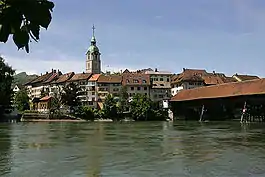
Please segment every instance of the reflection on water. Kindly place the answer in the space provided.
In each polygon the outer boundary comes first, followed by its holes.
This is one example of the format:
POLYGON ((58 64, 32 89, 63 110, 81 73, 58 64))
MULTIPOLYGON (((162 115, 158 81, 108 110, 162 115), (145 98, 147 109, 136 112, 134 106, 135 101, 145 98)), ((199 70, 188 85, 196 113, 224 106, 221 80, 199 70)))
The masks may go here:
POLYGON ((231 176, 265 176, 265 133, 264 124, 241 124, 237 122, 210 122, 201 124, 197 122, 140 122, 133 122, 131 123, 30 123, 8 124, 0 124, 0 176, 25 176, 29 177, 44 176, 52 177, 62 176, 66 177, 83 176, 109 176, 113 177, 150 176, 202 176, 207 177, 220 176, 224 177, 231 176))

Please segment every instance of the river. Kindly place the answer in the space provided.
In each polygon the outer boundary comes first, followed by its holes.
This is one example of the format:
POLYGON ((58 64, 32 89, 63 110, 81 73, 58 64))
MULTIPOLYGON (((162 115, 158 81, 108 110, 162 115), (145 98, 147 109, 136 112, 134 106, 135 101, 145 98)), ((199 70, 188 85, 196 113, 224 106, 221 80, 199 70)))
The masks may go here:
POLYGON ((41 122, 39 123, 20 123, 0 124, 0 176, 21 177, 39 177, 43 176, 52 177, 93 177, 101 176, 106 177, 153 177, 157 176, 170 177, 184 177, 188 176, 197 177, 250 177, 248 176, 258 177, 265 176, 265 124, 254 123, 241 125, 239 122, 210 122, 206 123, 190 122, 137 122, 115 123, 66 123, 68 122, 56 123, 41 122))

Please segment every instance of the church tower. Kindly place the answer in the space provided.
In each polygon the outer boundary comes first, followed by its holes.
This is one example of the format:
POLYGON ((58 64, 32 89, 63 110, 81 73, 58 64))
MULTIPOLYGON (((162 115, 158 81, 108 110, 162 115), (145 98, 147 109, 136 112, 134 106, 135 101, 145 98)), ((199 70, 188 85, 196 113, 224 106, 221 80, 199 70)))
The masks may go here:
POLYGON ((86 54, 87 58, 86 59, 86 73, 99 74, 101 73, 101 65, 100 54, 101 56, 99 49, 96 45, 95 30, 95 28, 93 24, 92 33, 92 37, 90 46, 86 54))

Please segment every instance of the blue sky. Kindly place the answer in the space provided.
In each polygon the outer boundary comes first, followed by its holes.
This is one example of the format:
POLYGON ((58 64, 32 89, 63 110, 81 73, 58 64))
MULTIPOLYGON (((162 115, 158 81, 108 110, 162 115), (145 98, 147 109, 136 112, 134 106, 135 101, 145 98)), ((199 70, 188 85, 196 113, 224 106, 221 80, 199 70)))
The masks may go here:
POLYGON ((31 42, 31 53, 27 54, 23 51, 18 51, 11 38, 7 44, 0 44, 0 53, 5 57, 7 62, 19 71, 39 74, 55 68, 66 72, 70 71, 81 72, 85 70, 85 54, 90 42, 92 25, 95 24, 97 42, 102 54, 102 64, 103 70, 118 70, 127 68, 134 69, 150 67, 170 71, 176 73, 181 72, 182 68, 203 68, 209 71, 223 72, 229 75, 237 73, 265 76, 265 0, 259 0, 136 0, 54 0, 56 6, 53 15, 53 20, 48 30, 43 29, 41 33, 41 40, 37 43, 31 42))

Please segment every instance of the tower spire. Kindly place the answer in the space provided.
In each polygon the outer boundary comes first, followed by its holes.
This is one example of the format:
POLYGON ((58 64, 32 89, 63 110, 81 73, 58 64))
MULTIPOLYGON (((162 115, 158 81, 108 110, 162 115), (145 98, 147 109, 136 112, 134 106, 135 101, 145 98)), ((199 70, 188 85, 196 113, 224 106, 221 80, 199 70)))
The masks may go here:
POLYGON ((95 27, 93 23, 92 30, 92 36, 91 43, 92 45, 96 44, 95 31, 95 27))
POLYGON ((93 23, 92 30, 92 35, 95 36, 95 27, 93 23))

